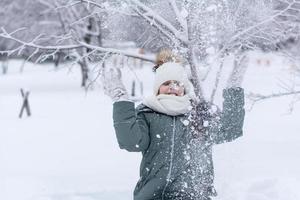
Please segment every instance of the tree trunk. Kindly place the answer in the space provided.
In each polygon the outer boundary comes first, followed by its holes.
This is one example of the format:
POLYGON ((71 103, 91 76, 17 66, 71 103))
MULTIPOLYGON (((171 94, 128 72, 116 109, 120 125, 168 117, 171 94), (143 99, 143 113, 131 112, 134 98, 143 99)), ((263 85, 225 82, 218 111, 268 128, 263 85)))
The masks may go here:
POLYGON ((220 80, 221 78, 221 74, 223 69, 225 56, 223 53, 220 58, 219 69, 216 75, 215 81, 214 83, 214 87, 211 94, 210 98, 210 102, 213 103, 214 101, 215 96, 218 89, 220 80))
POLYGON ((86 61, 84 58, 83 61, 79 62, 80 68, 81 66, 81 70, 82 78, 81 87, 87 87, 87 83, 89 76, 88 77, 89 71, 88 66, 86 61))
POLYGON ((6 58, 5 57, 2 61, 2 74, 6 75, 5 74, 7 73, 8 69, 8 59, 6 58))
POLYGON ((248 56, 245 51, 241 50, 235 56, 234 61, 234 65, 231 73, 227 81, 227 87, 232 87, 232 86, 236 87, 240 87, 247 69, 249 60, 248 56))
POLYGON ((203 91, 200 84, 200 79, 198 75, 197 68, 197 67, 193 59, 192 48, 189 48, 189 50, 186 56, 186 58, 190 67, 191 72, 192 76, 191 77, 191 81, 194 87, 194 91, 196 95, 200 100, 203 99, 204 99, 203 91))

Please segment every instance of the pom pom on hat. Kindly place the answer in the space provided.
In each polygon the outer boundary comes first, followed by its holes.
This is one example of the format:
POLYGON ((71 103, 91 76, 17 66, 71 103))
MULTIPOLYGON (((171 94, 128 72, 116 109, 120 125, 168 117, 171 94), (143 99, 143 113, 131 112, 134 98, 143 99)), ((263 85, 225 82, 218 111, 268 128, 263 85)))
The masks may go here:
POLYGON ((158 68, 165 63, 169 62, 182 63, 182 59, 177 55, 173 53, 170 49, 163 49, 157 54, 156 59, 155 64, 156 62, 156 64, 153 69, 155 72, 157 68, 158 68))

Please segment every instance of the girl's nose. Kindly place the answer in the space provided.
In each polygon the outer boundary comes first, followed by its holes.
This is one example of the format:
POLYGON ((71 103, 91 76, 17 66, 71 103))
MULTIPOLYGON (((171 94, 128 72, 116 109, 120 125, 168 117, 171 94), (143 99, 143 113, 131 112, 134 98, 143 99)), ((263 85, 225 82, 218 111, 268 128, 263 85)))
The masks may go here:
POLYGON ((173 84, 172 84, 168 87, 172 90, 177 91, 179 88, 177 85, 173 84))
POLYGON ((174 87, 169 87, 169 92, 172 93, 177 93, 178 92, 178 88, 174 87))

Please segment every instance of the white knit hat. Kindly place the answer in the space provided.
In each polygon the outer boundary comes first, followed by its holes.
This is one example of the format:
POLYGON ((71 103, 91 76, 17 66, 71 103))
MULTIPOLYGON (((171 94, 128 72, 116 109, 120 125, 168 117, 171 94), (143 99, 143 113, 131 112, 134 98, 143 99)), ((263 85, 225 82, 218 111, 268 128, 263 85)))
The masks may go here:
POLYGON ((185 93, 190 95, 192 97, 194 94, 193 87, 191 83, 188 78, 187 74, 183 66, 178 63, 172 62, 169 62, 162 64, 160 67, 156 69, 154 85, 153 91, 155 95, 157 95, 159 90, 160 86, 167 81, 174 80, 183 83, 185 89, 185 93))

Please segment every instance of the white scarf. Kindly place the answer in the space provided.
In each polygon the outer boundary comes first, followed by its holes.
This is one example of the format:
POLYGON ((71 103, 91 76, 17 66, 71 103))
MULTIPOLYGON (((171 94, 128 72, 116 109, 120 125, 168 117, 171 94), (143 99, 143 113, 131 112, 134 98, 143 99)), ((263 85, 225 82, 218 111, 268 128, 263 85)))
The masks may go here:
POLYGON ((147 106, 155 111, 169 115, 174 116, 184 114, 190 111, 191 109, 191 104, 189 95, 179 96, 168 95, 164 94, 161 94, 156 96, 154 95, 148 97, 143 100, 143 104, 147 106))

